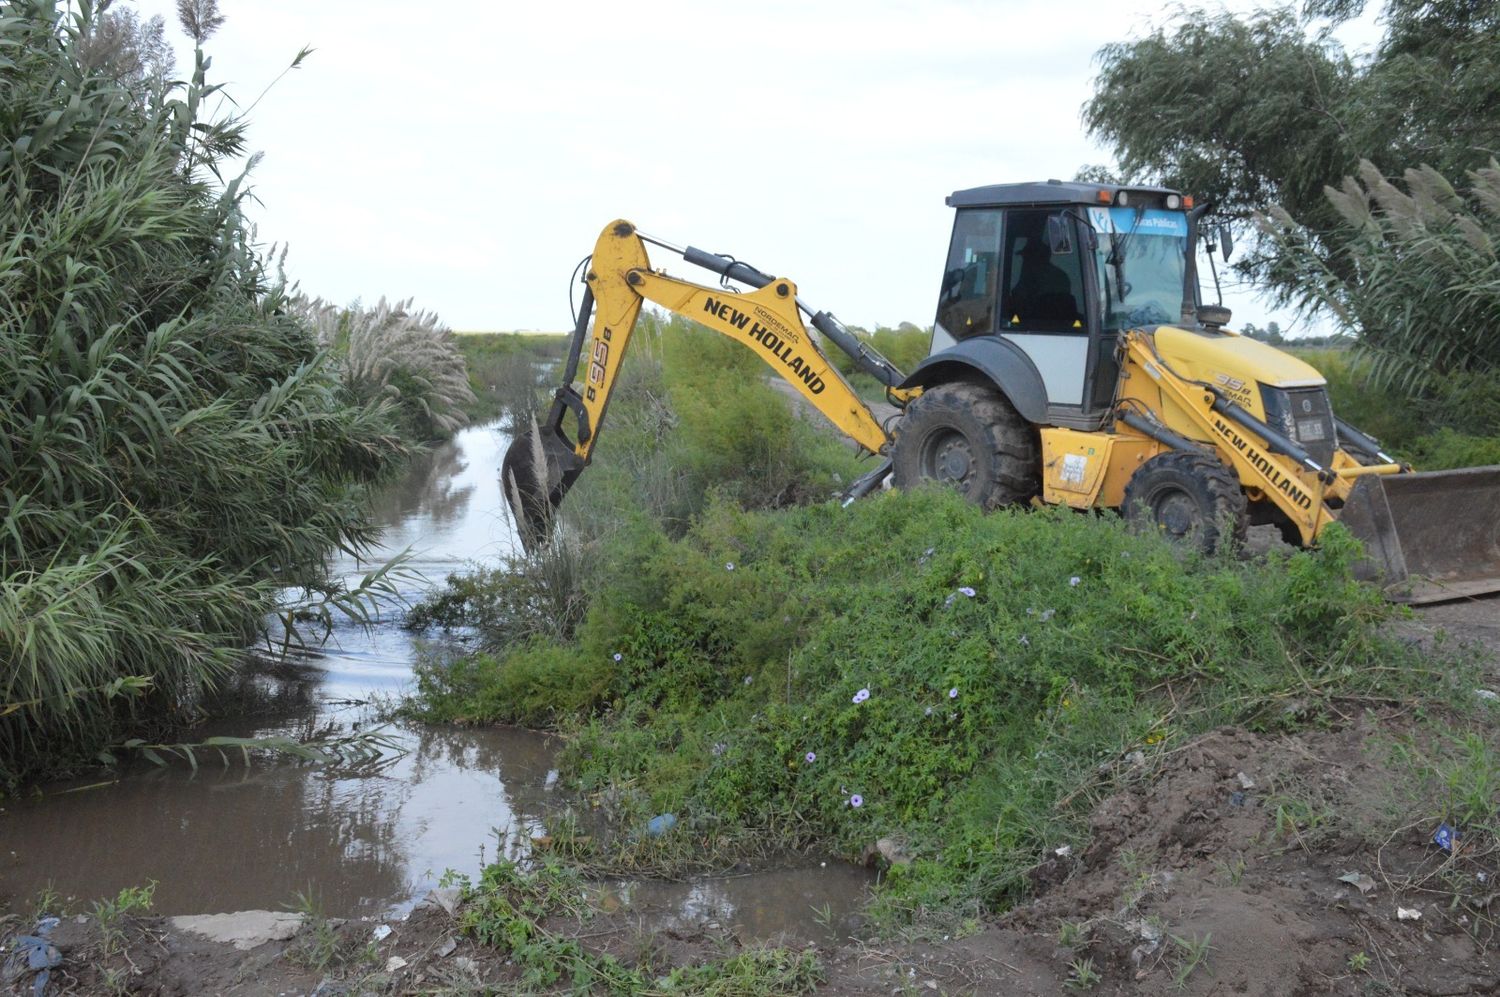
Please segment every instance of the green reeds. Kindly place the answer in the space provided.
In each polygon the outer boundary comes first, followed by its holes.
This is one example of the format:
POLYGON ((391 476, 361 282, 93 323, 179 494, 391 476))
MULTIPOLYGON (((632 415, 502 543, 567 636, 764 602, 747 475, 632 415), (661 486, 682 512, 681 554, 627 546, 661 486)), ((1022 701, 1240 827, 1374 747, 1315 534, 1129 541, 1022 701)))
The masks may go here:
POLYGON ((91 754, 148 717, 179 716, 194 693, 228 669, 284 586, 317 585, 331 547, 359 548, 368 538, 361 489, 404 453, 386 402, 349 399, 307 327, 286 313, 281 277, 257 249, 240 209, 248 192, 239 179, 221 183, 218 169, 243 146, 243 119, 205 120, 201 102, 218 88, 206 83, 201 52, 190 83, 155 89, 88 70, 77 56, 95 9, 86 2, 66 16, 52 0, 0 2, 0 294, 0 786, 91 754))

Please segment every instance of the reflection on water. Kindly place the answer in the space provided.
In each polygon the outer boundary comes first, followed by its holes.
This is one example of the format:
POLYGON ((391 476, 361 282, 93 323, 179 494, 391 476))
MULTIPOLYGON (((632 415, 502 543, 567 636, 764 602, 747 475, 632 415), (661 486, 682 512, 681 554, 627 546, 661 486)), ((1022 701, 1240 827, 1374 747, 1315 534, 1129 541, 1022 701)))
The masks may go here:
MULTIPOLYGON (((168 914, 280 907, 295 902, 298 892, 315 894, 330 914, 372 913, 432 886, 446 868, 477 872, 481 846, 500 836, 523 843, 539 825, 544 781, 554 749, 550 738, 523 730, 418 730, 399 732, 410 752, 377 772, 350 776, 284 762, 231 763, 227 768, 207 756, 196 774, 187 765, 134 767, 113 785, 9 803, 0 816, 0 895, 27 897, 48 886, 64 896, 95 898, 155 879, 157 911, 168 914)), ((414 637, 399 627, 399 612, 388 611, 369 633, 342 620, 318 656, 248 669, 223 688, 211 704, 215 715, 228 718, 195 734, 304 735, 329 727, 346 728, 365 719, 357 700, 398 691, 410 681, 414 637)), ((418 461, 404 480, 379 495, 373 514, 387 527, 376 560, 409 547, 412 565, 431 585, 471 563, 510 550, 515 541, 501 509, 497 470, 505 440, 489 428, 472 428, 418 461)), ((343 557, 333 570, 353 578, 371 565, 343 557)), ((425 584, 413 581, 403 595, 418 599, 425 584)))
MULTIPOLYGON (((0 899, 27 899, 48 887, 64 898, 97 899, 156 879, 155 909, 169 915, 290 906, 301 894, 314 896, 330 916, 373 914, 412 902, 448 869, 478 873, 481 847, 493 859, 498 847, 521 848, 540 833, 555 745, 546 735, 512 729, 417 729, 398 731, 410 752, 373 773, 335 773, 289 762, 258 761, 250 767, 203 757, 198 772, 178 763, 164 770, 141 764, 110 784, 73 791, 53 786, 44 797, 0 804, 0 899)), ((367 698, 397 692, 410 681, 415 637, 399 627, 400 613, 392 610, 367 631, 341 621, 320 654, 247 669, 220 691, 211 704, 218 720, 196 734, 304 736, 367 722, 367 698)), ((516 541, 502 510, 497 471, 505 439, 490 429, 473 427, 422 460, 376 502, 376 519, 387 526, 378 560, 409 547, 412 565, 432 584, 472 563, 514 550, 516 541)), ((829 867, 684 884, 636 883, 615 885, 619 901, 662 923, 717 920, 757 939, 789 931, 811 938, 837 938, 863 898, 868 879, 864 871, 830 862, 829 867)), ((352 580, 371 566, 345 557, 334 569, 352 580)), ((419 598, 425 585, 410 583, 406 598, 419 598)))

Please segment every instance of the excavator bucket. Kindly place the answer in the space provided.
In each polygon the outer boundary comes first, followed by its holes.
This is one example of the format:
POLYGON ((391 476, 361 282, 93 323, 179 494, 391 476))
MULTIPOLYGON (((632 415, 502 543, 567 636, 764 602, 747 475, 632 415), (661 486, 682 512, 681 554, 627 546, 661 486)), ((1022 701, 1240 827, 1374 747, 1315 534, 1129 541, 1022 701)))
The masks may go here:
POLYGON ((1415 604, 1444 601, 1500 591, 1500 466, 1360 477, 1338 518, 1365 544, 1367 559, 1356 571, 1360 576, 1383 585, 1392 601, 1415 604))
POLYGON ((556 509, 583 469, 583 463, 555 420, 550 419, 545 430, 533 420, 530 431, 517 436, 506 451, 501 468, 501 486, 512 513, 524 550, 532 553, 545 545, 552 535, 556 509))

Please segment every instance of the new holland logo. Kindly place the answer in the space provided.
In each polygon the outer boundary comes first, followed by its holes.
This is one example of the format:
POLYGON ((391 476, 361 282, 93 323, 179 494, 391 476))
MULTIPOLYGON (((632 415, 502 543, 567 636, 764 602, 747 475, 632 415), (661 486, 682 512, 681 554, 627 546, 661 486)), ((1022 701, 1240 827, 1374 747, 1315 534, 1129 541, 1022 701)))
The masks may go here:
POLYGON ((1252 464, 1266 479, 1272 487, 1286 495, 1298 507, 1308 511, 1312 508, 1312 499, 1290 478, 1284 474, 1277 465, 1261 452, 1223 419, 1215 416, 1214 429, 1252 464))
POLYGON ((826 386, 813 364, 795 353, 792 345, 785 341, 789 334, 784 329, 779 333, 725 302, 708 297, 705 301, 704 311, 712 315, 717 319, 745 333, 790 371, 791 379, 801 380, 812 394, 821 394, 826 386))

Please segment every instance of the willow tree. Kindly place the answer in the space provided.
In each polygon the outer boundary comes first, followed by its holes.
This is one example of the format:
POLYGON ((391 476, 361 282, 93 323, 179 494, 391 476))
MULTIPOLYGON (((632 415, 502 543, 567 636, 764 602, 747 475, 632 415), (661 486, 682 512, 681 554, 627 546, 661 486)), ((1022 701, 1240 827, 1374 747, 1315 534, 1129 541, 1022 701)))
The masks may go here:
MULTIPOLYGON (((1160 182, 1215 201, 1224 215, 1244 221, 1277 203, 1306 228, 1316 249, 1342 219, 1323 193, 1367 160, 1388 177, 1425 164, 1452 178, 1485 166, 1500 144, 1500 2, 1464 0, 1389 0, 1381 11, 1386 33, 1370 57, 1356 60, 1333 39, 1332 26, 1364 10, 1361 0, 1312 0, 1300 12, 1288 6, 1241 17, 1211 10, 1188 10, 1140 39, 1107 45, 1098 54, 1099 74, 1083 117, 1092 134, 1109 144, 1116 156, 1116 172, 1132 180, 1160 182)), ((1276 266, 1277 244, 1260 243, 1239 264, 1250 276, 1264 279, 1285 298, 1296 298, 1299 288, 1286 282, 1289 269, 1276 266)), ((1325 263, 1340 267, 1340 254, 1328 246, 1325 263)))

